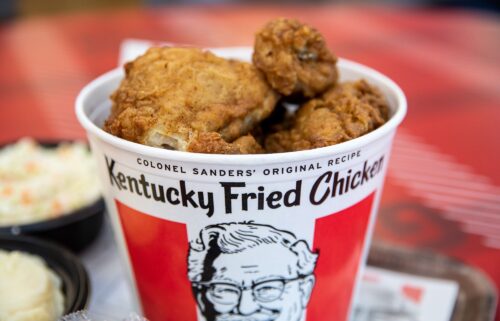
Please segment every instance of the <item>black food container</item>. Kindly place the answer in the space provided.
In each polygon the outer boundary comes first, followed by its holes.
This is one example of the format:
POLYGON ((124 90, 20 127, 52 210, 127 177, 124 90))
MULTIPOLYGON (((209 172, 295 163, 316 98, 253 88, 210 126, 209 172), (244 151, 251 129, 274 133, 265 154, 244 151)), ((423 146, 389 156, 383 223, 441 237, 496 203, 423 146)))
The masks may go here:
MULTIPOLYGON (((97 237, 102 227, 104 219, 104 211, 105 207, 103 198, 100 198, 94 202, 69 213, 65 213, 55 218, 18 225, 0 225, 0 235, 28 235, 37 237, 56 242, 70 249, 75 252, 80 252, 93 242, 97 237)), ((54 148, 63 143, 71 143, 71 141, 43 141, 38 143, 47 148, 54 148)))

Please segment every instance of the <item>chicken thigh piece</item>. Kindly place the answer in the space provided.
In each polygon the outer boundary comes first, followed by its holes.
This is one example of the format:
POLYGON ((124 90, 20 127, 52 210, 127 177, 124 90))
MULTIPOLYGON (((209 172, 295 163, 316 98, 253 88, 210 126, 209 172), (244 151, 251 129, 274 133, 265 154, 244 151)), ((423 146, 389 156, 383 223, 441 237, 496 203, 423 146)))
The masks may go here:
POLYGON ((275 132, 266 137, 265 143, 266 151, 271 153, 303 150, 334 145, 363 135, 379 127, 387 121, 389 112, 387 101, 379 91, 364 80, 353 82, 348 82, 340 84, 328 91, 319 98, 311 100, 299 108, 289 128, 275 132))
POLYGON ((261 72, 248 63, 220 58, 209 52, 193 48, 163 48, 150 48, 144 55, 125 65, 125 77, 118 88, 111 96, 113 104, 110 116, 105 122, 104 129, 114 135, 135 142, 151 146, 183 151, 190 150, 190 145, 199 141, 201 134, 213 132, 219 134, 223 142, 230 143, 248 133, 272 112, 279 96, 266 82, 261 72))

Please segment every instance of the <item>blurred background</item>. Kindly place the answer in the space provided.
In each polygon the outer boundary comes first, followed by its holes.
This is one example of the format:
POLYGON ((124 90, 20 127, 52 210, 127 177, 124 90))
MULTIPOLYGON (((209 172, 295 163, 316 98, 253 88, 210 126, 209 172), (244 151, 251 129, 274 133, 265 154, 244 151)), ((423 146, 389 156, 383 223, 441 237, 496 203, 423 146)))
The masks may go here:
POLYGON ((2 0, 0 3, 0 19, 4 20, 22 16, 45 15, 58 13, 100 9, 124 7, 146 7, 162 5, 210 4, 216 4, 220 3, 229 4, 328 4, 334 3, 345 4, 370 4, 368 5, 385 4, 420 7, 457 8, 468 8, 476 10, 500 12, 500 2, 493 0, 337 0, 333 1, 329 0, 85 0, 2 0))

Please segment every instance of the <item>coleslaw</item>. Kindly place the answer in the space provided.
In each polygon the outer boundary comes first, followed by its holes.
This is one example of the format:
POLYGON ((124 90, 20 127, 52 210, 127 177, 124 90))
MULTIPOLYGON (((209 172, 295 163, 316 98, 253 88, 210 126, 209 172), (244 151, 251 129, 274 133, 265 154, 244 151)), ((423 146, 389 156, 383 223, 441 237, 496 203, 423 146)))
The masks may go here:
POLYGON ((0 150, 0 226, 26 224, 57 217, 75 210, 96 201, 101 196, 101 188, 98 179, 96 165, 87 146, 83 142, 63 143, 54 148, 43 147, 31 139, 25 138, 0 150))

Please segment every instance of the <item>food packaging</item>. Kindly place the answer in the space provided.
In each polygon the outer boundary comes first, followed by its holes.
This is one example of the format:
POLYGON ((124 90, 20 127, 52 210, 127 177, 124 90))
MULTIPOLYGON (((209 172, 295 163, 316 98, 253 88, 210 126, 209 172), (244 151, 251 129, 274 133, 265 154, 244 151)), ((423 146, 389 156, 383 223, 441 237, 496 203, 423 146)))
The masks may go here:
MULTIPOLYGON (((388 165, 393 137, 406 112, 406 97, 395 83, 377 71, 351 61, 340 59, 338 64, 341 81, 364 79, 381 90, 388 100, 392 112, 389 121, 379 128, 359 138, 333 146, 297 152, 256 155, 225 155, 199 154, 160 149, 133 143, 108 134, 102 128, 111 106, 109 96, 118 87, 123 75, 121 68, 111 71, 94 80, 81 91, 76 102, 76 111, 79 121, 86 130, 94 154, 98 161, 106 202, 138 305, 150 321, 179 320, 187 321, 238 320, 343 321, 348 320, 354 295, 365 263, 388 165)), ((249 61, 252 50, 229 49, 217 50, 218 55, 249 61)))

